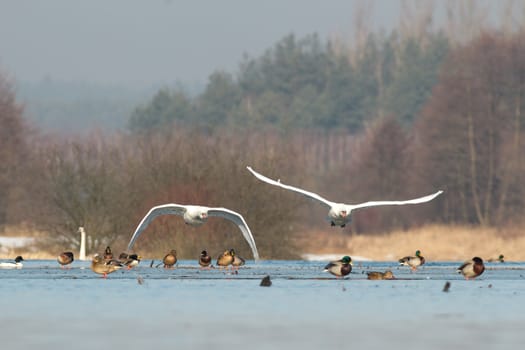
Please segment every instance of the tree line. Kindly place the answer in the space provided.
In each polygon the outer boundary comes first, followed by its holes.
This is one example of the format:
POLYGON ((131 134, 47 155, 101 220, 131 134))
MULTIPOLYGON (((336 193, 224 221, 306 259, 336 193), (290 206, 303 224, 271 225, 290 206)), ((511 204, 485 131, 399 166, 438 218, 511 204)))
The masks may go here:
MULTIPOLYGON (((204 93, 192 99, 182 91, 161 90, 148 104, 137 108, 130 118, 130 132, 99 132, 76 138, 44 134, 28 125, 7 75, 0 75, 0 225, 27 224, 49 232, 54 244, 78 246, 77 227, 84 226, 90 237, 88 250, 98 250, 108 244, 123 248, 139 221, 152 206, 169 202, 227 207, 244 215, 254 234, 263 258, 289 258, 298 255, 293 239, 304 229, 331 230, 321 219, 327 210, 301 197, 261 183, 246 171, 246 164, 268 176, 342 202, 412 198, 443 189, 446 193, 433 202, 421 206, 372 208, 354 213, 353 223, 344 229, 350 233, 375 233, 432 222, 473 224, 486 226, 520 224, 525 207, 523 181, 525 166, 522 122, 525 76, 525 31, 485 30, 469 39, 455 42, 441 32, 418 37, 368 35, 358 55, 347 53, 335 42, 322 43, 316 35, 300 39, 289 35, 258 58, 244 58, 237 77, 225 72, 214 72, 204 93)), ((162 252, 174 246, 187 258, 205 248, 217 252, 230 246, 249 251, 236 227, 221 220, 212 220, 201 228, 187 227, 180 218, 158 217, 135 247, 146 252, 162 252)))

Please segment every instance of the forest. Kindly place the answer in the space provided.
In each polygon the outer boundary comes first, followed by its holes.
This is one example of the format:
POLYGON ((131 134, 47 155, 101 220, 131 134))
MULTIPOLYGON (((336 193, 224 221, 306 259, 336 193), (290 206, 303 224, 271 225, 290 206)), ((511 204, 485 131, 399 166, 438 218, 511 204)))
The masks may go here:
MULTIPOLYGON (((237 72, 212 72, 203 92, 194 96, 181 89, 160 89, 151 100, 132 109, 126 131, 93 130, 85 136, 44 133, 26 120, 24 106, 19 103, 8 72, 0 72, 0 230, 19 225, 46 233, 47 250, 57 246, 79 246, 78 226, 84 226, 89 235, 88 251, 99 250, 109 244, 123 249, 139 221, 152 206, 167 203, 198 204, 230 208, 242 214, 248 222, 263 258, 285 258, 298 256, 296 241, 303 230, 329 230, 325 209, 297 195, 261 183, 246 170, 247 165, 268 176, 320 194, 334 201, 357 203, 370 200, 409 199, 442 190, 446 193, 431 203, 420 206, 372 208, 354 213, 352 224, 342 230, 347 234, 378 234, 396 229, 408 229, 430 223, 470 225, 484 227, 521 225, 525 207, 525 141, 523 113, 525 102, 525 28, 521 25, 497 28, 486 25, 481 8, 450 7, 445 27, 432 29, 433 10, 420 8, 389 33, 375 33, 356 21, 357 33, 351 44, 341 37, 323 40, 315 34, 300 38, 288 34, 259 57, 243 56, 237 72)), ((135 246, 143 252, 162 252, 175 245, 183 258, 205 248, 215 251, 231 246, 250 251, 234 224, 214 219, 201 228, 191 228, 178 217, 158 217, 135 246)), ((360 15, 366 20, 366 7, 360 15)))

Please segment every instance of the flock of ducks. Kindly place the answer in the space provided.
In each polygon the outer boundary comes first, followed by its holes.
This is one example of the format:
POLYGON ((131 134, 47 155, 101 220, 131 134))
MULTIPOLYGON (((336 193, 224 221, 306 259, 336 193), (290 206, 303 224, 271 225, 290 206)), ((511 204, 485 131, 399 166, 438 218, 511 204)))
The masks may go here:
MULTIPOLYGON (((209 217, 220 217, 228 220, 237 225, 251 249, 254 259, 258 260, 259 256, 254 238, 246 222, 241 214, 227 208, 192 205, 184 205, 171 203, 153 207, 139 223, 128 244, 127 251, 132 251, 135 242, 153 219, 160 215, 177 215, 182 216, 185 223, 194 226, 203 225, 209 217)), ((417 204, 431 201, 444 192, 441 190, 429 195, 408 200, 372 201, 356 204, 348 204, 332 202, 315 193, 292 186, 283 184, 280 180, 273 180, 259 173, 247 165, 247 170, 259 180, 268 184, 301 194, 310 199, 317 201, 328 208, 328 220, 332 226, 345 227, 351 220, 351 213, 357 209, 376 206, 417 204)), ((123 268, 131 268, 139 264, 141 257, 136 254, 121 253, 118 259, 114 259, 109 245, 102 256, 95 254, 92 260, 91 269, 106 278, 108 274, 123 268)), ((352 270, 352 260, 350 256, 345 256, 341 259, 330 263, 323 269, 339 278, 348 275, 352 270)), ((477 256, 466 262, 458 268, 458 272, 462 273, 466 279, 474 278, 482 274, 484 270, 483 260, 477 256)), ((235 269, 245 264, 245 260, 236 254, 234 248, 224 251, 217 259, 217 267, 224 268, 230 266, 235 269)), ((419 249, 414 256, 407 256, 398 260, 401 265, 409 266, 413 272, 426 262, 419 249)), ((173 268, 177 262, 177 255, 176 250, 171 250, 163 259, 162 263, 165 268, 173 268)), ((63 252, 57 258, 58 262, 64 269, 75 260, 72 252, 63 252)), ((384 272, 373 271, 368 273, 368 279, 394 279, 392 272, 388 270, 384 272)), ((210 268, 212 260, 207 251, 203 250, 200 255, 198 262, 201 268, 210 268)), ((0 268, 12 267, 16 268, 22 266, 23 257, 19 256, 12 262, 0 262, 0 268)), ((503 262, 503 254, 496 260, 503 262)))
MULTIPOLYGON (((109 246, 105 250, 103 258, 99 254, 95 254, 91 263, 91 268, 93 272, 101 274, 103 278, 107 278, 107 275, 123 268, 131 269, 139 264, 141 257, 135 254, 121 253, 118 260, 113 259, 113 255, 109 246)), ((220 268, 227 268, 229 265, 234 272, 241 266, 245 265, 245 259, 237 255, 233 248, 226 250, 218 256, 216 264, 220 268)), ((173 269, 178 261, 176 249, 171 249, 163 258, 161 263, 155 267, 162 265, 165 269, 173 269)), ((211 256, 204 249, 199 256, 198 263, 202 269, 209 269, 213 267, 211 256)), ((59 255, 57 261, 62 265, 70 264, 73 260, 72 252, 66 252, 59 255), (67 263, 62 259, 65 254, 71 254, 71 258, 67 263)), ((153 267, 153 260, 150 266, 153 267)))
MULTIPOLYGON (((108 245, 102 257, 97 253, 92 257, 91 270, 105 278, 111 273, 124 268, 130 269, 138 265, 142 258, 136 254, 128 254, 124 252, 120 254, 118 259, 114 259, 111 249, 108 245)), ((338 278, 343 278, 351 273, 353 264, 352 260, 350 256, 343 256, 341 259, 329 262, 324 268, 324 271, 330 273, 338 278)), ((456 271, 464 276, 466 280, 473 279, 479 276, 484 272, 485 268, 483 260, 479 257, 475 257, 470 260, 463 263, 456 271)), ((216 264, 220 269, 224 269, 230 266, 232 270, 236 272, 240 266, 245 265, 245 259, 236 254, 233 248, 225 251, 217 257, 216 264)), ((400 265, 410 267, 411 271, 415 271, 427 261, 418 249, 413 256, 406 256, 398 260, 400 265)), ((157 267, 161 265, 167 269, 173 269, 177 262, 177 253, 174 249, 165 255, 161 262, 157 267)), ((386 270, 385 272, 373 271, 367 273, 368 280, 390 280, 395 278, 391 270, 386 270)), ((74 261, 74 254, 69 251, 61 253, 57 257, 57 261, 61 268, 68 268, 70 264, 74 261)), ((202 269, 209 269, 213 267, 211 257, 206 250, 203 250, 199 256, 198 263, 202 269)), ((22 256, 17 256, 14 261, 0 262, 0 268, 21 268, 24 260, 22 256)), ((504 262, 504 256, 499 254, 499 257, 494 259, 488 259, 489 262, 504 262)))
MULTIPOLYGON (((456 271, 464 276, 466 280, 473 279, 479 276, 484 272, 485 268, 483 261, 480 257, 475 257, 470 260, 463 263, 456 271)), ((342 278, 347 275, 352 271, 352 260, 350 256, 345 256, 339 260, 333 261, 324 267, 324 271, 328 272, 334 275, 338 278, 342 278)), ((414 256, 406 256, 400 259, 399 260, 399 265, 411 267, 411 271, 416 271, 419 266, 423 265, 426 261, 419 250, 417 250, 414 256)), ((390 269, 384 272, 373 271, 367 273, 369 280, 383 280, 396 279, 390 269)), ((488 262, 504 262, 504 256, 500 255, 497 259, 489 259, 488 262)))

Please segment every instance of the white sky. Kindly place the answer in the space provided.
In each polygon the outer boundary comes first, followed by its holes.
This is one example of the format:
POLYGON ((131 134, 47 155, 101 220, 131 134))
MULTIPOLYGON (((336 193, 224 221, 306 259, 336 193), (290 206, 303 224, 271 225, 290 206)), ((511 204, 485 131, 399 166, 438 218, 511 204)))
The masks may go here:
MULTIPOLYGON (((210 73, 218 69, 235 72, 244 52, 255 58, 286 35, 292 33, 300 37, 316 32, 323 37, 350 33, 352 26, 352 10, 356 2, 352 0, 258 0, 209 0, 173 1, 163 0, 91 0, 87 1, 67 0, 0 0, 0 69, 18 81, 38 81, 46 77, 59 80, 77 80, 108 84, 152 84, 179 81, 185 83, 205 82, 210 73)), ((376 26, 389 28, 396 24, 398 0, 375 0, 376 26)))

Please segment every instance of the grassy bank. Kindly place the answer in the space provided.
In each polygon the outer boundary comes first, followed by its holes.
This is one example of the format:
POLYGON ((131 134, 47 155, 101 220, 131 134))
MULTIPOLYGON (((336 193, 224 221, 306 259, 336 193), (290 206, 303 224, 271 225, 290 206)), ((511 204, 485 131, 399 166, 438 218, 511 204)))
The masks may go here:
POLYGON ((307 253, 326 254, 339 253, 366 257, 374 260, 383 261, 397 260, 401 257, 414 254, 416 250, 420 250, 427 260, 460 261, 478 256, 484 259, 495 258, 500 254, 504 254, 507 261, 525 261, 525 237, 522 233, 522 229, 517 227, 499 228, 486 228, 463 226, 430 225, 407 231, 396 231, 384 234, 368 235, 348 235, 330 228, 323 232, 306 232, 299 238, 298 243, 302 250, 307 253))
MULTIPOLYGON (((478 256, 484 259, 495 258, 500 254, 504 254, 507 261, 525 261, 525 236, 521 227, 485 228, 466 226, 429 225, 407 231, 395 231, 388 233, 369 235, 359 235, 344 233, 338 228, 329 227, 322 231, 308 231, 298 233, 295 242, 298 248, 298 253, 329 254, 335 254, 360 256, 379 261, 394 261, 403 256, 414 254, 416 250, 420 250, 427 260, 460 261, 478 256)), ((20 254, 27 259, 55 259, 60 249, 39 248, 38 239, 45 239, 45 233, 27 230, 23 228, 10 228, 1 236, 20 237, 33 237, 37 238, 35 245, 30 247, 22 247, 0 252, 0 259, 11 259, 20 254)))

